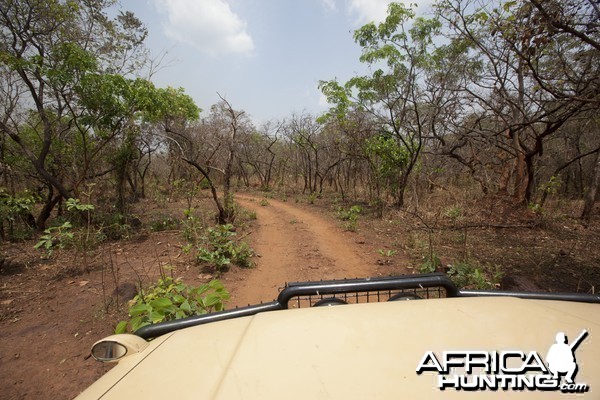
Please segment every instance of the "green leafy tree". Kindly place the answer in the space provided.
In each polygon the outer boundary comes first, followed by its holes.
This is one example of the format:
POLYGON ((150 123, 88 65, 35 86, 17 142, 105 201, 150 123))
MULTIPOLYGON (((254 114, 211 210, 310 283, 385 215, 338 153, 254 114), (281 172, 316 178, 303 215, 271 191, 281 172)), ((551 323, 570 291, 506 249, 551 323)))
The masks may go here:
POLYGON ((120 13, 114 20, 107 17, 105 10, 116 3, 111 0, 102 0, 90 2, 31 0, 26 1, 2 0, 0 4, 0 73, 4 78, 0 92, 1 111, 0 120, 0 132, 3 138, 10 138, 13 145, 11 151, 29 164, 34 175, 46 188, 45 200, 36 222, 38 229, 43 229, 52 210, 61 199, 76 197, 80 186, 89 176, 100 173, 97 161, 109 144, 122 133, 124 107, 125 101, 116 101, 127 89, 129 82, 120 75, 134 71, 144 60, 143 42, 147 31, 131 13, 120 13))
POLYGON ((393 162, 396 174, 395 197, 395 204, 401 207, 404 203, 404 195, 409 177, 419 158, 432 114, 427 104, 431 100, 426 97, 421 85, 421 79, 432 58, 433 40, 441 25, 437 19, 415 18, 414 10, 400 3, 393 3, 389 6, 387 18, 381 24, 369 23, 355 32, 354 39, 363 48, 360 60, 375 69, 373 73, 363 76, 358 76, 341 85, 335 81, 321 82, 320 87, 330 103, 335 105, 329 113, 331 117, 344 118, 352 109, 369 113, 381 137, 386 139, 382 142, 377 139, 366 149, 370 156, 384 160, 385 169, 393 162), (393 153, 403 153, 402 157, 396 157, 393 153), (395 142, 394 147, 387 140, 395 142))

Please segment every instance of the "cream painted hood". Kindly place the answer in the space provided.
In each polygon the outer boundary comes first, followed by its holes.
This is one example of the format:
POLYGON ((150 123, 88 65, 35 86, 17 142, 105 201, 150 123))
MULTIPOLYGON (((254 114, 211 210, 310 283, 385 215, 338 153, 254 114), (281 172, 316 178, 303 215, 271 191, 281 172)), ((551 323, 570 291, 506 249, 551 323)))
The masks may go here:
POLYGON ((575 395, 540 391, 462 391, 438 389, 439 374, 431 370, 418 375, 415 370, 427 351, 432 351, 441 356, 444 351, 536 351, 545 358, 558 332, 564 332, 571 341, 585 329, 589 334, 575 350, 578 369, 575 382, 584 382, 590 388, 583 398, 600 399, 600 305, 544 300, 526 300, 508 297, 474 297, 388 302, 274 311, 180 330, 155 339, 140 353, 129 355, 76 399, 342 399, 515 398, 563 398, 575 395))

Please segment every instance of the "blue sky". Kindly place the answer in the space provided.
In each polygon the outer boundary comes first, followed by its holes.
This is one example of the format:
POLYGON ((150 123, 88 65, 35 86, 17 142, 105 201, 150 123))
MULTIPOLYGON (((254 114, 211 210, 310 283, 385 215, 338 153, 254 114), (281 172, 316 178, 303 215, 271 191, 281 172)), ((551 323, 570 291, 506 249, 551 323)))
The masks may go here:
MULTIPOLYGON (((359 62, 360 48, 352 39, 353 31, 369 21, 384 19, 389 0, 121 0, 121 9, 132 11, 144 22, 149 31, 147 44, 154 58, 166 53, 160 70, 153 75, 152 80, 159 86, 183 87, 204 111, 219 100, 217 92, 224 96, 236 109, 246 111, 256 124, 305 112, 319 114, 326 110, 327 106, 317 87, 319 80, 337 79, 343 81, 366 71, 366 67, 359 62)), ((425 5, 419 5, 419 12, 425 11, 425 5)))

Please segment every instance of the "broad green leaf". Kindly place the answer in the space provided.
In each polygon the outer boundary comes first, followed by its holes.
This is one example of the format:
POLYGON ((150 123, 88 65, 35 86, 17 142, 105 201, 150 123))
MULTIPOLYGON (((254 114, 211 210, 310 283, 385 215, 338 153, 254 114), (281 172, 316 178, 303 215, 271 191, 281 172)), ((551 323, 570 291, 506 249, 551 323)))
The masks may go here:
POLYGON ((173 305, 172 301, 170 299, 166 298, 159 298, 150 302, 150 306, 155 309, 165 309, 173 305))
POLYGON ((138 316, 131 319, 131 326, 132 332, 136 331, 141 327, 149 324, 145 317, 139 316, 138 316))
POLYGON ((186 312, 191 312, 192 310, 190 305, 187 299, 180 305, 180 309, 184 310, 186 312))
POLYGON ((165 320, 165 316, 164 312, 158 311, 153 310, 153 311, 149 313, 148 317, 152 322, 153 323, 157 323, 161 322, 165 320))
POLYGON ((221 302, 221 301, 220 297, 214 294, 210 294, 206 296, 204 300, 205 306, 208 308, 212 307, 217 304, 221 302))
POLYGON ((183 296, 179 294, 174 294, 172 297, 173 301, 178 304, 181 304, 185 302, 186 300, 187 299, 183 296))
POLYGON ((144 303, 140 303, 142 304, 136 304, 131 307, 129 311, 129 315, 132 317, 140 316, 140 315, 148 312, 152 309, 151 308, 150 306, 144 303))
POLYGON ((128 322, 126 321, 120 321, 117 325, 115 329, 115 334, 122 334, 127 332, 127 328, 128 322))

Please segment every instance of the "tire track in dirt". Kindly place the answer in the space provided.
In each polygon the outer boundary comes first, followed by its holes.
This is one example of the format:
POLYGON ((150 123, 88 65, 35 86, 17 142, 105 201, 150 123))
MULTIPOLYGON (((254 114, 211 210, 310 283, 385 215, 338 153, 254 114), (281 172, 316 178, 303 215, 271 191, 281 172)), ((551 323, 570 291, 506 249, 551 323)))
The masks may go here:
POLYGON ((236 194, 236 200, 242 207, 257 212, 257 227, 252 236, 252 245, 257 255, 254 260, 256 267, 242 272, 239 281, 229 285, 232 296, 229 306, 243 306, 273 299, 286 282, 313 280, 364 277, 372 276, 376 271, 374 260, 366 256, 357 241, 356 234, 344 231, 333 222, 308 211, 280 201, 269 199, 266 206, 259 205, 260 198, 244 194, 236 194))

